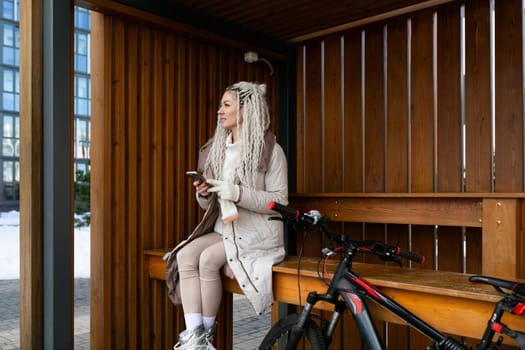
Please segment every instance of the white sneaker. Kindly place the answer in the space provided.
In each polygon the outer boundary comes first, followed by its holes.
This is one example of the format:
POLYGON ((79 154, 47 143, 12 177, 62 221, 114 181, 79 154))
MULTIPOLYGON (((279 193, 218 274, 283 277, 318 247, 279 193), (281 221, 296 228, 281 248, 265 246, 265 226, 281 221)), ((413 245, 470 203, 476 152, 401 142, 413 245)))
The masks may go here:
POLYGON ((207 331, 205 333, 205 337, 207 346, 206 349, 209 350, 215 350, 217 349, 213 346, 213 342, 216 331, 216 323, 214 326, 207 331))
POLYGON ((179 338, 178 342, 174 345, 173 350, 208 350, 208 345, 207 334, 204 330, 204 328, 201 324, 200 326, 193 330, 189 331, 190 330, 185 330, 179 334, 179 338))

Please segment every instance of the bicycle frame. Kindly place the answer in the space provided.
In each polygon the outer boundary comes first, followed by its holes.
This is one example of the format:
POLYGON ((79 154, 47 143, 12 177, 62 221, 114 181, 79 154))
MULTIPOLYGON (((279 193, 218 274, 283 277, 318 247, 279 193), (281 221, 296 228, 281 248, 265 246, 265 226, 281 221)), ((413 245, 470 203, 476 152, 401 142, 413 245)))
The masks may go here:
MULTIPOLYGON (((349 309, 352 314, 364 342, 369 349, 384 349, 384 344, 373 323, 366 299, 370 299, 382 306, 405 321, 433 341, 436 345, 435 349, 469 349, 469 347, 460 343, 453 338, 446 336, 383 293, 351 270, 353 257, 352 253, 347 252, 344 257, 338 265, 335 273, 326 293, 322 294, 315 292, 309 292, 307 302, 300 315, 297 325, 298 329, 302 328, 315 304, 320 301, 324 301, 334 305, 334 314, 323 334, 330 344, 337 322, 345 309, 349 309)), ((482 350, 488 350, 495 332, 492 328, 492 323, 500 320, 504 312, 501 302, 496 304, 493 315, 487 326, 482 339, 477 349, 482 350)), ((297 339, 293 339, 294 335, 292 335, 288 348, 295 349, 300 336, 296 333, 297 339)), ((517 332, 522 337, 523 333, 517 332)))
MULTIPOLYGON (((401 318, 426 335, 431 339, 437 343, 443 343, 446 337, 424 321, 384 294, 359 276, 351 270, 353 255, 348 253, 339 264, 328 289, 325 294, 319 294, 316 292, 310 292, 307 298, 307 303, 312 307, 305 307, 307 314, 318 301, 324 301, 332 304, 337 305, 339 300, 339 294, 343 299, 346 306, 350 311, 354 317, 356 324, 365 343, 369 349, 383 349, 384 347, 380 337, 374 325, 364 297, 365 296, 373 300, 401 318)), ((337 306, 325 336, 330 339, 340 316, 344 311, 344 307, 337 306)), ((301 323, 301 316, 298 321, 301 323)))

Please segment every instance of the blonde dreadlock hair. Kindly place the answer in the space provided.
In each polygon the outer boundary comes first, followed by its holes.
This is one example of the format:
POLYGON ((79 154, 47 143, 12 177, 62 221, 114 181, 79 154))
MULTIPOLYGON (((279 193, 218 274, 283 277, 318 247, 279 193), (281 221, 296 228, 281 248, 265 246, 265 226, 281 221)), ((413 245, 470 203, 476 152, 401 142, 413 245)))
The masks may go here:
MULTIPOLYGON (((241 81, 225 88, 225 92, 231 92, 237 102, 237 130, 241 130, 241 134, 237 138, 242 142, 240 167, 235 170, 235 174, 239 177, 242 183, 252 188, 255 187, 255 181, 257 172, 257 168, 261 157, 264 145, 264 136, 270 125, 270 120, 268 107, 265 96, 267 85, 241 81), (240 127, 240 123, 242 119, 242 127, 240 127)), ((222 168, 225 156, 226 146, 226 142, 232 131, 228 129, 223 128, 218 123, 215 133, 214 138, 210 152, 205 164, 205 169, 211 169, 216 178, 222 178, 222 168)))

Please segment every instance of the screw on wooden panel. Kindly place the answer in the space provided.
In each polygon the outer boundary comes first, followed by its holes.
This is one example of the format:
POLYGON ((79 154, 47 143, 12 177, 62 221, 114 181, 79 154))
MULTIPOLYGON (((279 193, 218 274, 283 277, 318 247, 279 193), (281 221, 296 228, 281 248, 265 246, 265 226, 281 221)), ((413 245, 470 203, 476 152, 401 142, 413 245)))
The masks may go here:
POLYGON ((339 215, 336 213, 335 212, 334 217, 337 217, 339 215))
POLYGON ((503 222, 500 220, 496 220, 496 224, 499 225, 503 222))
POLYGON ((497 202, 496 205, 497 207, 501 207, 502 205, 502 203, 501 202, 497 202))
POLYGON ((478 220, 479 223, 482 223, 483 220, 480 218, 478 220))

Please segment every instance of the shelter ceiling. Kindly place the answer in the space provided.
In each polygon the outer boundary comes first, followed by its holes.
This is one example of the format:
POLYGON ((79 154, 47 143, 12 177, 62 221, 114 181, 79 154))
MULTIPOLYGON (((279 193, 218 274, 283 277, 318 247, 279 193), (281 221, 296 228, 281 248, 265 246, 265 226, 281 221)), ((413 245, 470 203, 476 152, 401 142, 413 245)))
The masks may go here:
POLYGON ((197 15, 213 18, 259 33, 284 41, 292 41, 306 35, 353 22, 409 7, 417 7, 424 3, 431 4, 437 1, 409 0, 327 0, 323 1, 315 0, 168 0, 174 8, 186 9, 197 15))

